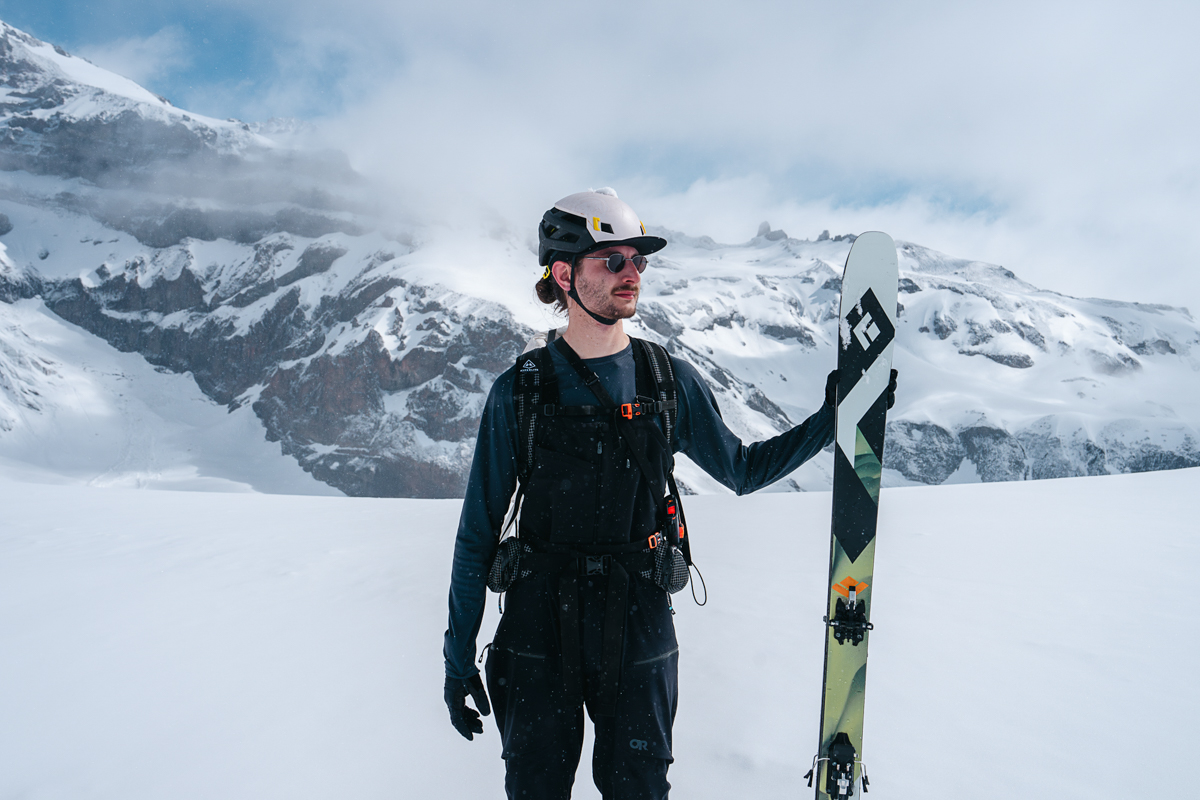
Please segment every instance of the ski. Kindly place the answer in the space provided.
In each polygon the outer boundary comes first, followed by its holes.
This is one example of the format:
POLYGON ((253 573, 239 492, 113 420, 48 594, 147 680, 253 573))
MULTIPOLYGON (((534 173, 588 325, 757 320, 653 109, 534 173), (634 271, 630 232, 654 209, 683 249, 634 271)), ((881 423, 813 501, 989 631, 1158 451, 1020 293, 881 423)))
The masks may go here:
POLYGON ((862 764, 863 722, 867 656, 874 577, 873 570, 887 406, 887 392, 895 340, 898 284, 897 252, 890 235, 873 231, 857 237, 848 255, 843 276, 840 311, 831 549, 827 602, 825 655, 819 749, 807 778, 811 787, 816 776, 816 800, 841 800, 854 796, 856 782, 865 792, 870 784, 862 764))

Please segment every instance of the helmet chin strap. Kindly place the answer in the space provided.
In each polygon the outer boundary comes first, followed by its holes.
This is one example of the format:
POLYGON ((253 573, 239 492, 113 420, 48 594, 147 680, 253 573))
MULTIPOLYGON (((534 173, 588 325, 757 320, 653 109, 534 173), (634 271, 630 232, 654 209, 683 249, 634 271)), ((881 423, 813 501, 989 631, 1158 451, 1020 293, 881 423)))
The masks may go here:
POLYGON ((608 326, 615 325, 619 319, 611 318, 607 318, 599 315, 587 308, 583 303, 576 289, 575 282, 575 273, 576 267, 572 264, 570 287, 568 295, 582 309, 595 320, 601 324, 608 326))

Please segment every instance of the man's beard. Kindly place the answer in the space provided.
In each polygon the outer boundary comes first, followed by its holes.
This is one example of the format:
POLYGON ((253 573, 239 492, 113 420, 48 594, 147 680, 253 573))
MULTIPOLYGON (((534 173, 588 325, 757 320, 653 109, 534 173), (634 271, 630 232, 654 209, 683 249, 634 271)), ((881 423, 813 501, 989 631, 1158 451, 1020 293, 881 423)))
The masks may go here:
POLYGON ((576 290, 585 307, 597 315, 611 319, 620 319, 631 318, 636 312, 637 301, 640 294, 640 286, 619 286, 607 291, 600 285, 591 283, 580 276, 576 276, 576 290), (627 305, 613 296, 616 291, 631 291, 634 295, 632 305, 627 305))

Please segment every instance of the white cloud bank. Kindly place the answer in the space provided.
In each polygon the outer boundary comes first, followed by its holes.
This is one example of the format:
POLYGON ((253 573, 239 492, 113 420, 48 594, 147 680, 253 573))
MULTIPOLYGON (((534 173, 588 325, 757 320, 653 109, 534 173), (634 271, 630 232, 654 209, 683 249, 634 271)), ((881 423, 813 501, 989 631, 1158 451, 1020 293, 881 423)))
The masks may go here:
POLYGON ((104 68, 144 85, 169 74, 186 68, 190 62, 187 39, 182 29, 176 26, 168 26, 146 37, 127 37, 101 44, 80 47, 78 54, 104 68))
POLYGON ((260 20, 279 65, 279 75, 255 98, 274 115, 305 106, 315 96, 335 97, 338 110, 322 122, 331 143, 350 153, 357 168, 376 177, 402 205, 436 219, 488 210, 529 232, 552 200, 588 185, 615 185, 649 222, 732 241, 751 237, 763 218, 799 236, 877 228, 958 255, 1002 263, 1037 285, 1073 294, 1188 305, 1200 314, 1200 281, 1193 266, 1200 256, 1200 152, 1194 137, 1200 122, 1200 53, 1190 34, 1200 27, 1200 6, 1186 2, 958 2, 923 0, 905 3, 762 0, 735 4, 685 2, 570 4, 541 0, 396 4, 379 0, 220 0, 227 8, 260 20))

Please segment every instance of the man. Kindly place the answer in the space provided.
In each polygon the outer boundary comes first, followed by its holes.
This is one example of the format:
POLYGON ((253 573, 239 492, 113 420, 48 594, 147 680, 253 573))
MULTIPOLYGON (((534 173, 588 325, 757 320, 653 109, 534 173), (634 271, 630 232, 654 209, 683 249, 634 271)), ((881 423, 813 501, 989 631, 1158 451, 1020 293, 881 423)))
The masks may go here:
POLYGON ((833 440, 835 373, 827 383, 826 403, 804 423, 772 439, 746 446, 724 425, 714 397, 695 368, 655 345, 627 337, 621 322, 635 315, 646 256, 667 246, 663 238, 647 235, 635 212, 609 189, 566 196, 545 214, 539 230, 539 262, 546 269, 537 285, 539 299, 567 313, 568 327, 544 347, 525 352, 493 385, 483 415, 456 541, 444 649, 446 668, 445 697, 455 729, 470 740, 491 708, 474 660, 489 577, 507 576, 504 612, 487 656, 487 681, 503 743, 508 798, 568 799, 582 748, 584 707, 595 725, 593 779, 605 800, 667 798, 672 725, 676 709, 678 653, 668 589, 676 592, 687 532, 679 528, 672 455, 681 451, 740 496, 786 476, 833 440), (518 537, 498 546, 513 491, 519 511, 518 537), (480 712, 465 705, 469 695, 480 712))

